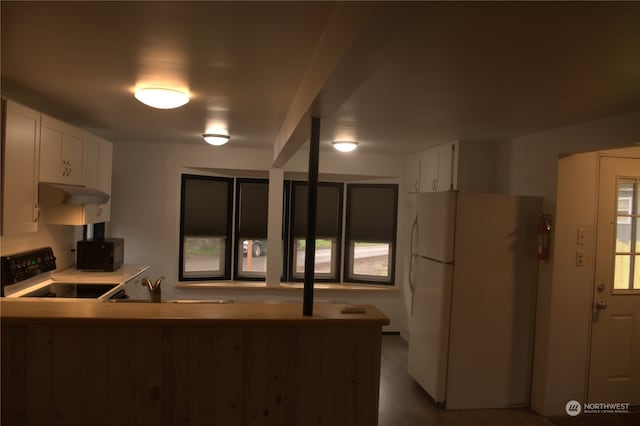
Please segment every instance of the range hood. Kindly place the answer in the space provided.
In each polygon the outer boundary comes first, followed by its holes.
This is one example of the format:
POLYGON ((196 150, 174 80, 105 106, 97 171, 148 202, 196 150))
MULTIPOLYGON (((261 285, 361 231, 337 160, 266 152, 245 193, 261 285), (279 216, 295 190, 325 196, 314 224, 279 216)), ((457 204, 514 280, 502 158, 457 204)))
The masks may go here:
POLYGON ((110 197, 108 194, 96 189, 70 185, 47 183, 39 183, 39 202, 42 204, 55 204, 78 205, 101 204, 107 203, 110 197))

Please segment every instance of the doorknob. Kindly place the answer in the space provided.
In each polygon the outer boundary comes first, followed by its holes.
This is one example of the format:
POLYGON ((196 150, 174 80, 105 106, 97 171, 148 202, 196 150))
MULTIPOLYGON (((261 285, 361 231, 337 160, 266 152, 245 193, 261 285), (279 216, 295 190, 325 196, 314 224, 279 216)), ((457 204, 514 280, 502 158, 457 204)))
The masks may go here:
POLYGON ((598 301, 595 305, 596 309, 600 310, 604 310, 608 307, 607 306, 606 302, 602 301, 598 301))

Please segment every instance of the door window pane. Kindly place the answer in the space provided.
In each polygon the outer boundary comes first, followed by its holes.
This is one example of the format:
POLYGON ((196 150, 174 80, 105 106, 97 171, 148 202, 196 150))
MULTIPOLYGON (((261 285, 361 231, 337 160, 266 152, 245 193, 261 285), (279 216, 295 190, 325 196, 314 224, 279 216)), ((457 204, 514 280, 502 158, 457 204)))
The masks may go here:
POLYGON ((630 259, 630 255, 617 255, 615 259, 615 268, 614 289, 629 289, 629 283, 630 259))
POLYGON ((638 261, 638 253, 640 253, 640 231, 639 226, 640 196, 640 179, 620 178, 618 182, 616 207, 615 236, 614 290, 640 290, 640 265, 638 261))
POLYGON ((617 217, 616 236, 616 247, 615 249, 617 253, 622 253, 620 252, 629 253, 631 250, 631 237, 632 225, 631 221, 629 217, 617 217))

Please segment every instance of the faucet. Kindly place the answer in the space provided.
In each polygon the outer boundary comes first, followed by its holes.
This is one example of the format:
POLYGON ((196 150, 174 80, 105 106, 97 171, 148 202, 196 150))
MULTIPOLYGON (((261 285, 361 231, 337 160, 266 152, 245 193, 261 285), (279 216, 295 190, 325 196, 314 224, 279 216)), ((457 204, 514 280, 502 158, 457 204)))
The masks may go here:
POLYGON ((141 278, 141 285, 147 287, 149 291, 151 298, 153 302, 161 302, 161 283, 166 277, 162 276, 157 279, 154 284, 148 277, 141 278))

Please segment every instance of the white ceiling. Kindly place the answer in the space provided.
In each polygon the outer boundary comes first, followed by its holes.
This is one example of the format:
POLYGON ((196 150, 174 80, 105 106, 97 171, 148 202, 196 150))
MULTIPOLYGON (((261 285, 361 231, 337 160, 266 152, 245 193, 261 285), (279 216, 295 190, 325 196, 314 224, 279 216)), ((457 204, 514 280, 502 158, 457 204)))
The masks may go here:
POLYGON ((277 140, 308 139, 308 114, 322 116, 321 138, 324 148, 335 138, 360 140, 361 149, 374 152, 408 152, 455 139, 503 140, 591 120, 640 110, 640 3, 549 2, 529 3, 323 2, 14 2, 1 1, 2 94, 117 142, 156 141, 182 144, 203 143, 200 135, 215 122, 226 126, 232 138, 229 147, 273 147, 277 140), (193 96, 188 105, 172 111, 152 110, 134 100, 133 88, 146 82, 187 88, 193 96))

